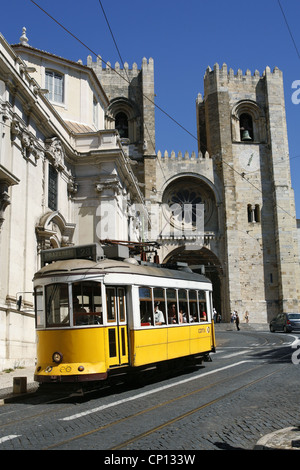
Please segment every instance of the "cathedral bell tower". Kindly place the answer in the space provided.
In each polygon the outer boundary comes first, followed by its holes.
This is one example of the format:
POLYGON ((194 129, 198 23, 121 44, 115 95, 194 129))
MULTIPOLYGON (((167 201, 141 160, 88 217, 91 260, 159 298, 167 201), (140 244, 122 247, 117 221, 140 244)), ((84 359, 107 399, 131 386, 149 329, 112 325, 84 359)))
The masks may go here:
POLYGON ((244 75, 240 69, 236 74, 224 64, 221 68, 216 64, 213 70, 207 69, 204 79, 204 99, 197 102, 199 151, 207 150, 213 159, 214 175, 214 182, 223 195, 219 214, 220 220, 220 258, 223 266, 222 293, 223 317, 228 319, 231 311, 235 309, 242 315, 249 310, 252 322, 268 322, 275 314, 285 311, 299 311, 299 263, 294 195, 291 183, 282 74, 278 67, 271 71, 268 66, 262 75, 256 71, 252 74, 248 69, 244 75))

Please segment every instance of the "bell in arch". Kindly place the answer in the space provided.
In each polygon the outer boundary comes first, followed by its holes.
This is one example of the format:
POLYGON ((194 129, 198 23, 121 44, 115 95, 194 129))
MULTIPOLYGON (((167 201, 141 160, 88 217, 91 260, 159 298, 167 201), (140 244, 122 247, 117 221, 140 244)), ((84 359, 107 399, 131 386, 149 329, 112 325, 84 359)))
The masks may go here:
POLYGON ((252 140, 251 136, 250 135, 249 130, 245 129, 242 132, 242 141, 248 141, 252 140))

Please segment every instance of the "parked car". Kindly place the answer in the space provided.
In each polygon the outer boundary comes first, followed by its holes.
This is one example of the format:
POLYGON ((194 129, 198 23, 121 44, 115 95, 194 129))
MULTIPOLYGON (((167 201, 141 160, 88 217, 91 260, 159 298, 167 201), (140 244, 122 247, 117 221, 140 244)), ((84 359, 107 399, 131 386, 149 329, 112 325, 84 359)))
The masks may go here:
POLYGON ((277 330, 287 332, 291 332, 295 330, 299 330, 300 332, 300 313, 280 313, 282 314, 278 314, 275 318, 270 321, 270 331, 273 332, 277 330))

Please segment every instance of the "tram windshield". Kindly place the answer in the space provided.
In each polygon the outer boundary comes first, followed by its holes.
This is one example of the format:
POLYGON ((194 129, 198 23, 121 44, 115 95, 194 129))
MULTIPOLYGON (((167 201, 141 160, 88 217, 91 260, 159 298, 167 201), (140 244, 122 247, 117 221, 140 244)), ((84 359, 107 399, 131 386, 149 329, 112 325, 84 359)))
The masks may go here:
POLYGON ((92 282, 84 281, 82 282, 76 282, 72 284, 62 283, 52 284, 45 286, 44 298, 43 296, 43 287, 36 287, 35 293, 36 326, 39 328, 50 327, 61 327, 91 325, 99 325, 103 324, 102 298, 101 283, 97 282, 92 282), (71 314, 73 311, 73 317, 71 314))
POLYGON ((69 304, 68 289, 68 284, 53 284, 46 286, 45 291, 46 315, 46 326, 50 327, 65 326, 70 326, 69 304))
POLYGON ((73 318, 74 326, 85 325, 95 325, 103 323, 102 306, 102 302, 101 283, 83 281, 85 282, 77 282, 72 285, 73 318))

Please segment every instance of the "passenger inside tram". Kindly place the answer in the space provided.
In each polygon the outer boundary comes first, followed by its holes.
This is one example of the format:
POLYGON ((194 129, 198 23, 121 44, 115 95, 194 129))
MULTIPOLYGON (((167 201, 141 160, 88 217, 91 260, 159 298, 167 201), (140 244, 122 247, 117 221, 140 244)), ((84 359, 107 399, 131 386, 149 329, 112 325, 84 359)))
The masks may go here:
POLYGON ((187 323, 187 319, 185 311, 184 312, 183 308, 180 308, 179 311, 179 322, 182 323, 187 323))
POLYGON ((155 305, 154 318, 155 316, 155 325, 160 325, 165 324, 165 321, 163 313, 159 308, 160 305, 158 301, 155 305))
POLYGON ((200 304, 200 321, 206 321, 207 319, 207 315, 205 311, 204 310, 203 304, 200 304))
POLYGON ((139 287, 139 293, 140 315, 141 326, 159 326, 179 324, 184 324, 202 322, 207 320, 205 293, 204 291, 189 290, 179 289, 177 296, 175 289, 165 289, 159 288, 139 287))
POLYGON ((86 324, 88 323, 88 319, 86 313, 87 313, 85 308, 81 306, 79 301, 77 297, 74 297, 73 300, 73 306, 74 324, 77 325, 81 325, 86 324))
POLYGON ((168 311, 168 320, 169 324, 176 324, 177 322, 177 318, 176 305, 173 303, 172 302, 169 306, 168 311))

